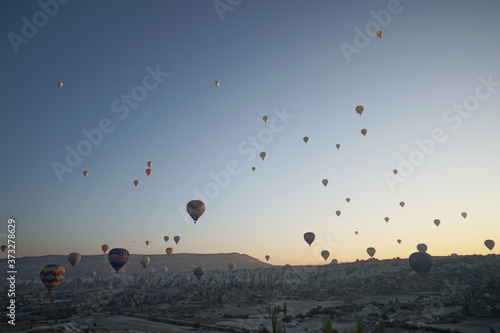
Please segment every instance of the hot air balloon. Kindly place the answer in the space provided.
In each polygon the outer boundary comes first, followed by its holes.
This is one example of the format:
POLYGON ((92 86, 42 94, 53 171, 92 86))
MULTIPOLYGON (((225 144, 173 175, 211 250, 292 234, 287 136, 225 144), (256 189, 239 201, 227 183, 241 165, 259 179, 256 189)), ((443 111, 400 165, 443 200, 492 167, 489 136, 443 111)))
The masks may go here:
POLYGON ((425 278, 432 266, 432 257, 428 254, 424 252, 415 252, 410 255, 409 259, 409 263, 412 269, 418 274, 420 278, 425 278))
POLYGON ((68 260, 72 267, 73 267, 80 262, 81 258, 81 254, 79 253, 73 252, 68 255, 68 260))
POLYGON ((168 256, 171 256, 173 253, 173 248, 169 247, 165 249, 165 251, 168 256))
POLYGON ((334 265, 338 263, 338 260, 336 259, 332 259, 331 262, 332 265, 334 265))
POLYGON ((144 242, 146 243, 145 244, 148 246, 150 242, 148 240, 144 242))
POLYGON ((169 238, 169 236, 164 236, 165 243, 166 242, 168 242, 169 238))
POLYGON ((2 245, 0 248, 3 253, 7 248, 7 246, 6 245, 2 245))
POLYGON ((199 279, 204 275, 204 269, 200 267, 195 267, 193 271, 194 275, 199 279))
POLYGON ((422 243, 421 243, 417 245, 417 250, 420 252, 427 252, 428 247, 427 246, 426 244, 422 243))
POLYGON ((148 176, 149 177, 152 172, 153 171, 149 168, 145 170, 145 171, 148 176))
POLYGON ((303 138, 303 140, 306 144, 309 140, 309 139, 307 136, 303 138))
POLYGON ((396 176, 398 172, 398 170, 396 169, 394 169, 393 172, 396 176))
POLYGON ((235 269, 235 264, 233 263, 229 263, 228 265, 228 269, 231 271, 235 269))
POLYGON ((87 177, 89 173, 87 171, 83 171, 83 176, 86 177, 87 177))
POLYGON ((360 105, 355 108, 356 112, 360 115, 363 113, 364 109, 364 107, 360 105))
POLYGON ((101 247, 101 248, 104 254, 105 252, 106 254, 106 252, 109 248, 110 247, 106 244, 103 244, 101 247))
POLYGON ((174 240, 177 245, 180 240, 180 237, 179 236, 175 236, 174 239, 174 240))
POLYGON ((367 132, 367 130, 363 128, 361 131, 362 135, 365 136, 366 136, 367 132))
POLYGON ((64 84, 62 82, 58 82, 58 87, 61 88, 62 88, 64 84))
POLYGON ((349 203, 351 199, 350 198, 346 198, 346 202, 349 203))
POLYGON ((467 217, 467 213, 466 212, 462 212, 461 215, 464 219, 467 217))
POLYGON ((162 266, 164 267, 162 268, 164 272, 168 272, 168 268, 166 266, 162 266))
POLYGON ((337 209, 336 214, 338 217, 341 215, 341 211, 339 210, 338 211, 337 209))
POLYGON ((398 244, 401 244, 401 239, 399 239, 397 240, 398 244))
POLYGON ((134 180, 134 182, 133 182, 136 188, 138 186, 139 182, 138 180, 134 180))
POLYGON ((389 217, 385 217, 384 219, 387 223, 389 221, 389 217))
POLYGON ((43 267, 40 272, 40 278, 42 282, 46 288, 49 294, 50 294, 54 287, 59 284, 64 277, 66 272, 65 268, 61 266, 53 264, 50 264, 43 267))
POLYGON ((95 278, 95 277, 97 273, 95 271, 91 273, 91 277, 94 278, 95 278))
POLYGON ((322 182, 322 184, 326 187, 328 184, 328 179, 323 179, 322 182))
POLYGON ((149 271, 150 273, 154 273, 155 271, 155 269, 154 268, 150 268, 149 271))
POLYGON ((358 231, 355 231, 355 235, 358 235, 358 231))
POLYGON ((329 251, 325 250, 324 249, 321 253, 321 256, 324 258, 325 262, 328 258, 330 254, 329 251))
POLYGON ((263 120, 266 124, 269 119, 269 117, 267 116, 263 116, 263 120))
POLYGON ((384 33, 383 32, 382 30, 378 30, 376 33, 376 34, 380 39, 382 37, 384 33))
POLYGON ((304 239, 309 245, 310 247, 313 242, 314 242, 315 238, 315 234, 312 232, 306 232, 303 237, 304 237, 304 239))
POLYGON ((495 242, 492 240, 489 239, 484 241, 484 245, 491 251, 494 247, 495 246, 495 242))
POLYGON ((270 257, 271 256, 267 255, 265 257, 266 261, 269 261, 270 257))
POLYGON ((368 253, 370 257, 373 257, 376 252, 375 248, 371 247, 370 247, 368 248, 367 248, 366 252, 368 253))
POLYGON ((186 208, 188 213, 194 221, 194 223, 196 223, 198 219, 202 216, 205 211, 205 205, 202 201, 198 200, 192 200, 188 203, 186 208))
POLYGON ((439 219, 435 219, 434 222, 435 225, 438 226, 440 225, 441 221, 439 219))
POLYGON ((148 168, 151 168, 152 164, 151 160, 150 162, 149 160, 147 163, 148 168))
POLYGON ((214 84, 216 87, 219 87, 220 83, 219 81, 215 81, 214 84))
POLYGON ((341 145, 340 144, 336 144, 336 148, 339 149, 340 149, 341 145))
POLYGON ((264 161, 267 156, 268 155, 264 152, 261 152, 260 155, 261 159, 264 161))
POLYGON ((256 167, 254 166, 251 168, 253 172, 254 170, 255 172, 256 167))
POLYGON ((144 268, 145 268, 149 265, 150 261, 150 258, 147 256, 143 256, 140 258, 140 262, 143 267, 144 268))
POLYGON ((402 201, 398 204, 402 207, 406 206, 404 205, 406 204, 402 201))
POLYGON ((120 248, 115 248, 111 250, 110 250, 108 254, 108 260, 111 265, 115 270, 116 274, 127 262, 129 257, 129 253, 126 249, 120 248))

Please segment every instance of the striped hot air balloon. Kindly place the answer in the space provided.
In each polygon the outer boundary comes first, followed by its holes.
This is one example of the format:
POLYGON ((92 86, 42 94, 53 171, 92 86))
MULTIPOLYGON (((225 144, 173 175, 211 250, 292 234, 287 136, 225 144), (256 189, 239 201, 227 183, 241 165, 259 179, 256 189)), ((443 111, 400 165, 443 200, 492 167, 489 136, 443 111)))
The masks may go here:
POLYGON ((110 250, 108 254, 108 260, 111 265, 115 270, 116 274, 127 262, 129 257, 129 253, 126 249, 120 248, 115 248, 111 250, 110 250))
POLYGON ((50 264, 43 267, 40 272, 40 278, 42 282, 46 288, 49 294, 50 294, 54 287, 59 284, 64 277, 66 272, 65 268, 61 266, 53 264, 50 264))

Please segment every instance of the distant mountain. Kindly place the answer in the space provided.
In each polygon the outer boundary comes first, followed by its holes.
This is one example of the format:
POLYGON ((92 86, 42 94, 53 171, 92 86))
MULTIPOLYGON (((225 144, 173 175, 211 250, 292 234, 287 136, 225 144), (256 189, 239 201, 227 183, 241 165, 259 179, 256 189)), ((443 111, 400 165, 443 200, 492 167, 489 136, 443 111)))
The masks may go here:
MULTIPOLYGON (((131 254, 127 263, 120 271, 123 275, 132 275, 143 272, 148 272, 151 267, 158 271, 163 271, 163 267, 167 267, 169 272, 190 272, 194 267, 199 266, 209 271, 216 270, 228 270, 228 263, 235 263, 235 269, 253 269, 265 267, 270 267, 271 265, 245 254, 234 253, 202 254, 179 253, 170 255, 170 257, 165 254, 159 255, 147 255, 151 261, 147 267, 143 268, 140 262, 141 254, 131 254)), ((107 254, 100 255, 82 255, 82 260, 73 268, 69 263, 66 255, 51 255, 36 257, 25 257, 16 259, 17 276, 17 280, 24 280, 34 278, 38 279, 40 270, 44 266, 48 264, 57 264, 63 266, 66 270, 65 280, 70 280, 77 277, 82 278, 89 278, 92 272, 96 271, 96 277, 109 277, 114 275, 115 271, 109 263, 107 254)), ((0 259, 0 269, 5 272, 7 269, 7 259, 0 259)))

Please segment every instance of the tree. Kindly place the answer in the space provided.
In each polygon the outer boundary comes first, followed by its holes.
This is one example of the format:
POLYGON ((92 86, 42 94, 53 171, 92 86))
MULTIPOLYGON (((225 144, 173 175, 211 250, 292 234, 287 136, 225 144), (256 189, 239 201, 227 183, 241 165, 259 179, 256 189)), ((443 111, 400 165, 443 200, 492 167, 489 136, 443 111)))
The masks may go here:
POLYGON ((361 316, 356 316, 356 329, 352 332, 355 333, 364 333, 364 327, 363 320, 361 316))
POLYGON ((323 317, 323 319, 322 321, 324 330, 323 333, 338 333, 338 331, 337 330, 333 328, 332 323, 331 317, 327 314, 323 317))

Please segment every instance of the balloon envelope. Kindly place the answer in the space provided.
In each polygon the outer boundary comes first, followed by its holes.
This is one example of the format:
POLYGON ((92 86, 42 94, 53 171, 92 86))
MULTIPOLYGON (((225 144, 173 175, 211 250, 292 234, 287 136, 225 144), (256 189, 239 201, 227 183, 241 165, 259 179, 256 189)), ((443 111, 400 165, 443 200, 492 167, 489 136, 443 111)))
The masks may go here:
POLYGON ((351 199, 350 198, 346 198, 347 203, 349 203, 351 199))
POLYGON ((194 271, 194 275, 199 279, 204 275, 204 269, 200 267, 195 267, 193 273, 194 271))
POLYGON ((148 246, 150 242, 148 240, 144 242, 146 243, 145 244, 148 246))
POLYGON ((486 239, 484 243, 486 247, 490 250, 492 250, 494 248, 495 244, 496 243, 492 240, 488 239, 487 241, 486 239))
POLYGON ((367 253, 371 256, 369 257, 373 257, 373 256, 376 252, 375 248, 371 247, 367 248, 366 252, 367 250, 367 253))
POLYGON ((376 34, 380 39, 382 37, 384 33, 383 32, 382 30, 378 30, 376 33, 376 34))
POLYGON ((139 182, 138 180, 134 180, 134 182, 133 182, 136 188, 138 186, 139 182))
POLYGON ((173 252, 173 248, 169 247, 165 249, 165 251, 168 256, 171 256, 173 252))
POLYGON ((254 166, 251 168, 253 172, 254 170, 255 172, 256 167, 254 166))
POLYGON ((148 160, 147 165, 149 169, 152 165, 152 162, 150 161, 149 162, 148 160))
POLYGON ((336 144, 336 148, 339 149, 340 149, 341 144, 340 146, 340 144, 336 144))
POLYGON ((397 240, 398 244, 401 244, 401 239, 399 239, 397 240))
POLYGON ((420 252, 426 252, 428 248, 426 244, 422 243, 421 243, 417 245, 417 250, 420 252))
POLYGON ((336 214, 338 217, 341 215, 341 211, 339 210, 338 211, 337 209, 336 214))
POLYGON ((176 236, 175 235, 174 240, 177 245, 180 240, 180 236, 176 236))
POLYGON ((147 256, 142 256, 140 260, 140 262, 143 267, 144 268, 148 266, 150 262, 150 258, 147 256))
POLYGON ((434 222, 435 225, 438 226, 439 226, 441 222, 440 221, 439 219, 435 219, 434 222))
POLYGON ((267 255, 265 257, 266 261, 269 261, 270 257, 271 256, 267 255))
POLYGON ((214 81, 214 84, 217 88, 220 84, 220 82, 218 81, 214 81))
POLYGON ((323 179, 322 182, 322 184, 326 187, 328 184, 328 179, 323 179))
POLYGON ((6 245, 2 245, 0 248, 3 253, 7 248, 7 246, 6 245))
POLYGON ((355 231, 355 234, 358 235, 358 231, 355 231))
POLYGON ((384 219, 387 223, 389 221, 389 217, 385 217, 384 219))
POLYGON ((269 117, 267 116, 263 116, 263 120, 266 124, 269 119, 269 117))
POLYGON ((106 254, 106 252, 109 248, 110 247, 106 244, 103 244, 101 247, 101 248, 104 254, 105 252, 106 254))
POLYGON ((306 232, 303 237, 304 237, 304 239, 309 245, 310 247, 311 245, 315 239, 315 234, 311 232, 306 232))
POLYGON ((261 159, 264 161, 267 156, 268 155, 264 152, 261 152, 260 155, 261 159))
POLYGON ((396 176, 398 172, 398 170, 396 169, 394 169, 393 172, 396 176))
POLYGON ((467 217, 467 213, 466 212, 462 212, 461 215, 464 219, 467 217))
POLYGON ((364 109, 364 107, 360 105, 355 108, 356 112, 360 115, 363 113, 364 109))
POLYGON ((40 278, 42 282, 46 288, 49 294, 50 294, 54 287, 59 284, 64 277, 66 272, 65 268, 61 266, 53 264, 50 264, 43 267, 40 272, 40 278))
POLYGON ((169 238, 169 236, 164 236, 165 243, 166 242, 168 242, 169 238))
POLYGON ((58 86, 59 88, 63 87, 64 84, 62 82, 58 82, 58 86))
POLYGON ((425 278, 432 266, 432 257, 428 254, 424 252, 415 252, 410 255, 409 259, 409 263, 412 269, 418 274, 420 278, 425 278))
POLYGON ((87 177, 89 173, 87 171, 83 171, 83 176, 86 177, 87 177))
POLYGON ((328 258, 330 254, 329 251, 325 250, 324 249, 321 253, 321 256, 324 258, 325 262, 328 258))
POLYGON ((145 171, 149 178, 150 174, 152 174, 152 169, 149 168, 145 170, 145 171))
POLYGON ((399 204, 402 208, 403 206, 404 208, 405 204, 404 202, 400 202, 399 204))
POLYGON ((229 263, 228 265, 228 269, 232 271, 233 270, 235 269, 235 264, 233 263, 229 263))
POLYGON ((202 201, 198 200, 192 200, 188 203, 186 208, 188 213, 194 221, 194 223, 196 223, 198 219, 202 216, 206 209, 205 205, 202 201))
POLYGON ((115 248, 111 250, 110 250, 108 254, 108 260, 111 265, 115 270, 117 273, 127 262, 129 257, 129 253, 126 249, 120 248, 115 248))
POLYGON ((72 267, 73 267, 80 262, 81 258, 81 254, 79 253, 74 252, 68 255, 68 260, 72 267))
POLYGON ((303 138, 303 140, 306 144, 309 140, 309 139, 307 136, 303 138))

